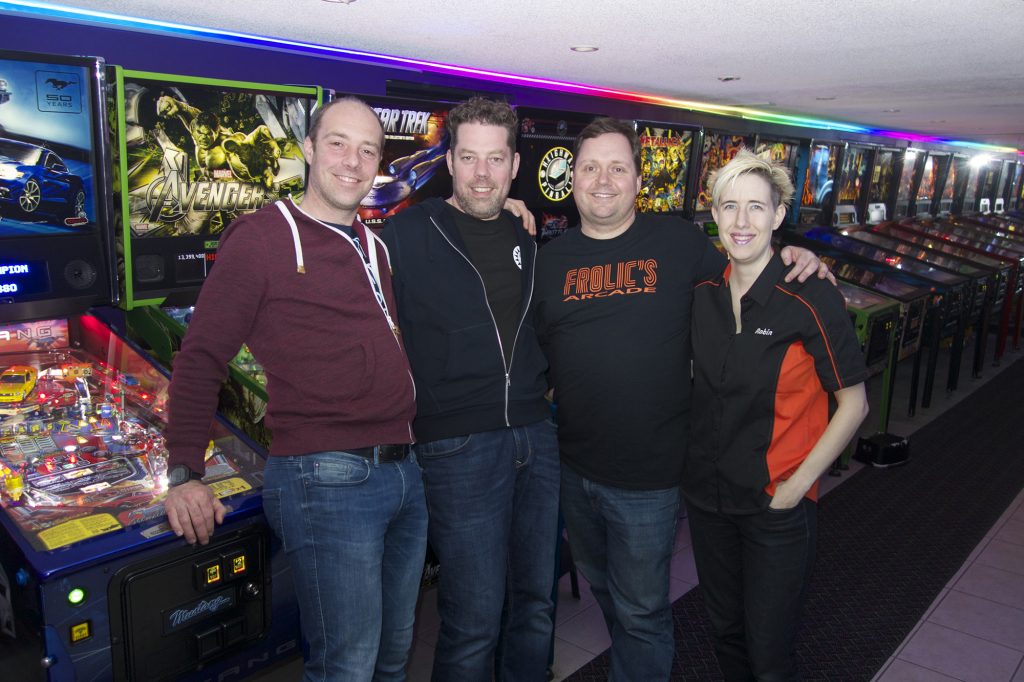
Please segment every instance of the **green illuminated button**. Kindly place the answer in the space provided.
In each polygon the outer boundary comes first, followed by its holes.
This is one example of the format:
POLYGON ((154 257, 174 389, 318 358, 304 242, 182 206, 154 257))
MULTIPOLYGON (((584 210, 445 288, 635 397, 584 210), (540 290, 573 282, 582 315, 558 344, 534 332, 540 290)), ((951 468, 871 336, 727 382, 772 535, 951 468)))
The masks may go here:
POLYGON ((86 595, 85 591, 80 588, 73 588, 67 595, 68 602, 72 605, 77 606, 84 602, 86 595))

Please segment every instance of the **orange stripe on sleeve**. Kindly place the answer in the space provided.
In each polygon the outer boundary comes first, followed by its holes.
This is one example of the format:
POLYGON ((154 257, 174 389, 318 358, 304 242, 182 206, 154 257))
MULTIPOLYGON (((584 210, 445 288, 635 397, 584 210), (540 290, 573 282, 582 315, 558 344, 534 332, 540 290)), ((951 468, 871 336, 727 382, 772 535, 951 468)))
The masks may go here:
POLYGON ((779 285, 776 285, 776 289, 794 298, 802 303, 811 313, 821 333, 830 362, 832 366, 836 381, 840 389, 845 388, 839 372, 829 337, 826 333, 815 308, 800 296, 793 292, 787 290, 779 285))

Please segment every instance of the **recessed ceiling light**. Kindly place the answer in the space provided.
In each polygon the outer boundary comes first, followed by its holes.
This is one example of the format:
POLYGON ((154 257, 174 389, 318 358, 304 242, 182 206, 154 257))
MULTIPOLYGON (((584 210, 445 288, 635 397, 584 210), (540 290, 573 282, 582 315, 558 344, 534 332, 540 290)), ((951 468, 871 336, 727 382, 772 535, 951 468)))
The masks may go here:
POLYGON ((898 108, 888 108, 883 110, 884 113, 899 113, 901 110, 898 108))
POLYGON ((836 99, 836 96, 823 96, 814 98, 818 101, 832 101, 836 99))
POLYGON ((332 3, 339 3, 348 5, 356 1, 354 0, 323 0, 321 1, 332 3))
POLYGON ((599 51, 599 46, 587 45, 577 45, 575 46, 571 46, 570 49, 575 52, 586 53, 599 51))
POLYGON ((739 76, 722 76, 717 78, 721 82, 729 82, 741 80, 739 76))

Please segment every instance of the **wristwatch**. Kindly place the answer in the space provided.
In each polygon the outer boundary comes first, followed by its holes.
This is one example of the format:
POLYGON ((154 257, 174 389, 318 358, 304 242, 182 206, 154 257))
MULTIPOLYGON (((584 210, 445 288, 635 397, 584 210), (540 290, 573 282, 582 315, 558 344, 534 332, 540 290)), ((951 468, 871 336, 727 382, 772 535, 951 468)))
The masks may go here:
POLYGON ((187 465, 181 464, 177 464, 169 469, 168 474, 168 481, 169 487, 173 487, 195 480, 201 480, 204 474, 193 471, 187 465))

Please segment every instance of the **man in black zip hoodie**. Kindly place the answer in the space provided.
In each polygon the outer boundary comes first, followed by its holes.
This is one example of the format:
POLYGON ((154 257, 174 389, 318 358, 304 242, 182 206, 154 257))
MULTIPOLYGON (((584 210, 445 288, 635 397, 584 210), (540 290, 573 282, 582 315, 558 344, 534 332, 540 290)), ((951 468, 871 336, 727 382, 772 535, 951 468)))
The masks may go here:
POLYGON ((400 325, 417 388, 416 453, 423 470, 429 511, 429 540, 441 563, 438 603, 441 626, 434 659, 434 681, 516 680, 534 682, 545 678, 552 628, 551 603, 560 469, 556 433, 545 398, 547 365, 527 313, 532 295, 536 245, 515 216, 502 209, 520 161, 515 149, 517 117, 508 104, 475 97, 451 110, 447 122, 451 142, 447 160, 453 181, 453 197, 422 202, 391 218, 382 236, 390 252, 400 325))

